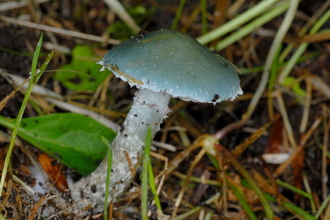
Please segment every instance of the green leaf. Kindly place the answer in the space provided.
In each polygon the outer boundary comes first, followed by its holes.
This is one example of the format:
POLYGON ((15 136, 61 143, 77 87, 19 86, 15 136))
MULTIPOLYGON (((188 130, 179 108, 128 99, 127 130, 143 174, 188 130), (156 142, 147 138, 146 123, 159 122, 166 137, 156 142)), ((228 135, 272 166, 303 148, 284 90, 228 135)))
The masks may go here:
POLYGON ((287 77, 286 77, 283 83, 284 86, 291 85, 289 84, 296 83, 292 86, 292 90, 298 97, 299 98, 301 97, 302 98, 306 97, 306 93, 305 90, 300 87, 300 83, 298 82, 295 83, 296 79, 296 78, 289 76, 287 77))
POLYGON ((107 71, 100 72, 101 66, 96 64, 93 60, 96 56, 90 48, 86 46, 78 45, 72 50, 72 59, 71 63, 63 66, 54 74, 54 78, 58 80, 67 88, 75 91, 80 90, 95 91, 97 88, 105 79, 108 76, 109 72, 107 71))
MULTIPOLYGON (((18 136, 27 141, 36 147, 49 154, 71 168, 82 174, 86 175, 93 171, 104 158, 108 150, 102 141, 101 136, 103 136, 111 142, 115 138, 116 133, 100 123, 86 116, 72 113, 62 113, 60 114, 53 114, 42 116, 27 118, 22 119, 20 129, 19 127, 18 136)), ((9 128, 13 128, 15 123, 15 119, 10 119, 0 116, 0 124, 9 128)))

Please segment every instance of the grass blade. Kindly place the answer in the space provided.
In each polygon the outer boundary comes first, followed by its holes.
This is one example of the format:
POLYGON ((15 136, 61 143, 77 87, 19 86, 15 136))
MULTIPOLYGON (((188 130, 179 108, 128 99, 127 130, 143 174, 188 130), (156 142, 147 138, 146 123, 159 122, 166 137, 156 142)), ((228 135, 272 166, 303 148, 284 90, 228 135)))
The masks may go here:
POLYGON ((234 182, 226 175, 226 178, 229 186, 233 191, 242 207, 249 218, 249 219, 253 220, 257 220, 258 219, 249 205, 247 201, 244 196, 244 194, 240 188, 236 186, 234 182))
POLYGON ((176 29, 178 21, 179 21, 183 8, 185 4, 186 0, 181 0, 178 8, 176 12, 175 17, 171 26, 171 29, 176 29))
POLYGON ((154 178, 151 162, 151 160, 148 165, 148 172, 149 182, 150 188, 154 196, 154 200, 157 208, 158 210, 162 210, 160 202, 156 189, 154 178))
POLYGON ((33 57, 31 68, 31 77, 34 73, 35 74, 37 67, 38 61, 40 54, 43 38, 43 33, 41 33, 41 35, 37 44, 33 57))
POLYGON ((43 37, 42 33, 37 44, 35 51, 32 64, 31 66, 30 79, 31 79, 19 111, 13 132, 11 136, 10 143, 6 156, 3 169, 2 172, 0 184, 0 196, 2 195, 2 191, 4 186, 5 180, 9 165, 12 152, 14 146, 14 142, 17 135, 19 126, 25 109, 30 96, 32 92, 34 86, 37 82, 52 57, 53 53, 50 53, 43 65, 44 66, 43 70, 39 70, 36 68, 37 66, 38 61, 42 44, 43 37))
POLYGON ((230 21, 229 21, 217 28, 198 38, 196 39, 202 44, 206 44, 224 35, 237 28, 241 25, 257 16, 262 13, 266 10, 274 5, 278 0, 274 1, 262 1, 258 4, 257 4, 245 12, 236 17, 230 21))
POLYGON ((152 133, 151 128, 148 128, 145 144, 143 158, 143 162, 142 181, 142 196, 141 194, 142 199, 141 203, 142 208, 141 212, 142 218, 143 220, 147 220, 148 218, 147 214, 148 210, 148 165, 150 162, 150 149, 152 137, 152 133))
POLYGON ((107 156, 108 156, 107 160, 108 164, 107 163, 106 184, 105 192, 104 209, 104 220, 108 220, 108 215, 109 211, 108 210, 108 206, 109 190, 111 177, 112 159, 113 153, 112 155, 112 150, 110 142, 104 137, 102 135, 102 140, 104 143, 108 148, 107 156))

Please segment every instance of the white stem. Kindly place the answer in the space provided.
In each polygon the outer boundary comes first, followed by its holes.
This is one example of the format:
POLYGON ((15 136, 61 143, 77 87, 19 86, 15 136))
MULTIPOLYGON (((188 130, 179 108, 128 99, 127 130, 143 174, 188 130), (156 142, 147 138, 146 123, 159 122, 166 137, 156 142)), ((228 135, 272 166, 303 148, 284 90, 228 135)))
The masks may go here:
MULTIPOLYGON (((134 176, 132 174, 141 164, 141 157, 143 153, 143 149, 148 128, 151 127, 153 137, 157 131, 158 131, 163 120, 169 111, 168 104, 171 97, 165 93, 156 93, 149 90, 141 90, 136 92, 133 105, 126 119, 116 137, 112 143, 113 156, 111 178, 110 189, 110 199, 116 199, 126 190, 134 176), (131 165, 127 162, 131 160, 131 165)), ((98 168, 91 174, 75 183, 71 188, 71 194, 74 204, 74 212, 76 213, 86 206, 91 205, 94 213, 100 212, 103 210, 103 206, 105 191, 105 184, 107 164, 107 158, 105 158, 98 168)))

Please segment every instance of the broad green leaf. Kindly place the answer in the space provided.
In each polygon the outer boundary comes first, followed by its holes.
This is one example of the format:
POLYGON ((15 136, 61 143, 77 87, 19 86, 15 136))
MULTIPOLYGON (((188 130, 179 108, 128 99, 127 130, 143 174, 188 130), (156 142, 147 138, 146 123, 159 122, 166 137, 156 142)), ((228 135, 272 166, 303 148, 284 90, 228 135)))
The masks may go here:
POLYGON ((76 91, 76 90, 95 91, 99 85, 103 82, 109 73, 108 71, 104 71, 100 72, 101 66, 96 64, 91 58, 95 59, 95 55, 91 49, 87 46, 77 45, 72 52, 72 59, 71 63, 63 66, 58 70, 54 76, 54 78, 58 80, 67 88, 76 91))
MULTIPOLYGON (((71 168, 82 174, 88 174, 94 170, 106 155, 107 148, 102 141, 101 136, 103 136, 111 142, 115 138, 116 133, 100 123, 86 116, 72 113, 62 113, 60 114, 53 114, 42 116, 27 118, 22 119, 20 129, 19 127, 18 136, 27 141, 36 147, 49 154, 71 168)), ((10 119, 0 116, 0 124, 9 128, 13 128, 15 123, 15 119, 10 119)))

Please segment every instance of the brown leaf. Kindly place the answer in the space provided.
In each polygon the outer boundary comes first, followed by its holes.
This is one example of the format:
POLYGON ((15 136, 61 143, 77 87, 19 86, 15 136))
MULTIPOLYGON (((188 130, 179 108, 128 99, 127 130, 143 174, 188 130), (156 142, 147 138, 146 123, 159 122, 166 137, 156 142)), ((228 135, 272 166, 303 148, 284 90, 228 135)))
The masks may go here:
POLYGON ((321 33, 316 33, 311 35, 307 35, 309 34, 303 36, 290 38, 291 37, 287 37, 286 36, 285 41, 297 43, 301 43, 305 42, 312 43, 326 41, 330 39, 330 32, 319 32, 321 33))
POLYGON ((47 154, 43 153, 39 155, 38 160, 42 168, 47 174, 51 182, 54 183, 55 187, 60 191, 63 192, 67 192, 68 188, 68 186, 67 181, 65 176, 61 171, 61 164, 57 163, 56 162, 53 158, 49 157, 47 154))
POLYGON ((282 153, 283 151, 283 144, 282 146, 283 138, 284 126, 282 117, 279 115, 278 114, 275 118, 275 120, 271 128, 271 129, 267 146, 265 150, 266 155, 267 154, 278 153, 282 153))

